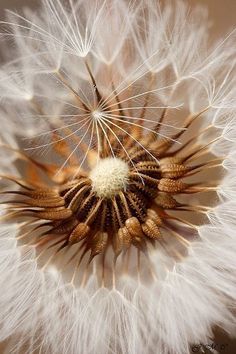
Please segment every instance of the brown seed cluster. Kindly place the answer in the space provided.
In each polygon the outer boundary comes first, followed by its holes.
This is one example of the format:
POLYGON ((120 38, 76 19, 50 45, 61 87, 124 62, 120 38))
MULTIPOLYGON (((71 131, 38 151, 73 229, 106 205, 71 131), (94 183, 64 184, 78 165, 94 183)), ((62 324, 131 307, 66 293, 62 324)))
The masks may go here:
MULTIPOLYGON (((90 169, 96 159, 117 158, 126 163, 129 169, 127 185, 109 197, 99 196, 94 189, 90 177, 90 171, 82 168, 78 171, 78 162, 68 141, 60 139, 58 140, 53 130, 51 136, 54 152, 62 157, 70 156, 68 166, 61 170, 60 166, 37 161, 21 151, 13 151, 25 165, 22 179, 9 176, 2 176, 18 185, 18 190, 7 189, 1 194, 13 196, 7 201, 3 201, 8 205, 5 219, 12 221, 23 219, 29 230, 25 233, 20 229, 20 238, 24 240, 25 236, 34 235, 32 243, 35 247, 55 248, 57 253, 64 249, 77 246, 77 252, 81 260, 88 254, 89 263, 97 254, 105 255, 111 247, 114 252, 114 260, 122 253, 134 246, 139 251, 146 253, 149 245, 166 247, 162 232, 166 231, 180 242, 185 243, 185 236, 176 225, 182 224, 192 230, 196 225, 172 212, 187 211, 193 214, 204 213, 208 208, 201 205, 191 205, 191 197, 187 203, 179 200, 178 196, 207 192, 216 188, 214 184, 208 185, 201 182, 189 183, 188 178, 210 168, 220 166, 220 159, 197 160, 208 153, 210 142, 204 146, 197 143, 198 135, 204 134, 207 128, 184 140, 181 145, 176 144, 206 110, 193 114, 189 114, 184 120, 181 129, 167 137, 159 134, 160 128, 168 114, 168 108, 163 109, 158 121, 150 128, 145 127, 145 112, 150 98, 148 92, 141 108, 139 120, 135 124, 126 116, 118 95, 114 90, 113 110, 117 110, 116 124, 109 118, 109 107, 97 88, 96 83, 88 66, 88 71, 94 84, 99 109, 92 111, 81 99, 60 74, 59 77, 96 126, 98 145, 94 147, 84 142, 71 131, 69 127, 64 128, 64 133, 80 145, 90 163, 90 169)), ((28 237, 27 242, 31 243, 28 237)))
MULTIPOLYGON (((199 169, 201 165, 188 165, 186 158, 169 155, 169 142, 155 139, 152 134, 141 139, 143 147, 151 144, 151 155, 144 149, 127 139, 124 145, 130 148, 128 157, 121 148, 117 156, 129 165, 128 186, 124 189, 119 191, 111 198, 99 197, 93 189, 89 173, 84 172, 71 180, 70 176, 73 168, 63 172, 60 177, 55 178, 49 166, 40 164, 33 160, 28 158, 29 170, 31 174, 34 169, 38 169, 50 179, 51 188, 40 180, 40 185, 32 179, 25 180, 13 179, 20 186, 20 190, 13 192, 18 198, 10 203, 10 219, 30 218, 32 225, 36 224, 39 231, 47 226, 47 231, 39 232, 37 244, 41 246, 49 244, 55 246, 58 250, 78 244, 79 250, 84 255, 89 252, 91 261, 96 255, 104 253, 111 246, 114 251, 115 258, 122 252, 133 246, 139 250, 145 252, 147 248, 147 243, 163 243, 162 231, 168 224, 168 219, 174 218, 166 212, 170 210, 180 210, 187 206, 177 202, 176 197, 179 194, 195 193, 201 191, 201 187, 196 184, 185 183, 184 179, 199 169)), ((104 157, 109 155, 104 145, 104 157)))

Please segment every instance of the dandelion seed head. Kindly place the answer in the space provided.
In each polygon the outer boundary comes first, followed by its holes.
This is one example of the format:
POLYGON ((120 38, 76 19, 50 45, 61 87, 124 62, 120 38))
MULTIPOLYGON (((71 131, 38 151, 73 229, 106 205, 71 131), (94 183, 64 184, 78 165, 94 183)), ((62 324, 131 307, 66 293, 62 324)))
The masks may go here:
POLYGON ((8 12, 7 21, 1 21, 4 59, 0 72, 1 124, 0 256, 1 286, 4 290, 0 295, 0 340, 7 341, 7 353, 84 354, 104 353, 151 354, 189 354, 193 343, 207 343, 215 326, 219 325, 230 333, 234 333, 235 318, 232 310, 235 306, 235 228, 235 174, 235 29, 216 43, 209 44, 207 12, 201 5, 189 9, 185 1, 169 1, 83 0, 75 1, 45 0, 37 12, 26 11, 24 15, 8 12), (7 45, 10 38, 14 46, 7 45))

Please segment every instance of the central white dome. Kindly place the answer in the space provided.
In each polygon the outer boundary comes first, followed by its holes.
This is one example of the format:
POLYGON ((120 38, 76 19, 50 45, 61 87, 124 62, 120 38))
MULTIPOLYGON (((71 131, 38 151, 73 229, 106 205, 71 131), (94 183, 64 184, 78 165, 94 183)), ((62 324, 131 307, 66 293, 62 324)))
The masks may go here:
POLYGON ((125 189, 128 183, 129 167, 127 163, 118 158, 108 157, 110 158, 105 158, 100 160, 97 165, 93 168, 89 176, 92 182, 93 189, 99 197, 109 198, 115 195, 121 190, 125 189))

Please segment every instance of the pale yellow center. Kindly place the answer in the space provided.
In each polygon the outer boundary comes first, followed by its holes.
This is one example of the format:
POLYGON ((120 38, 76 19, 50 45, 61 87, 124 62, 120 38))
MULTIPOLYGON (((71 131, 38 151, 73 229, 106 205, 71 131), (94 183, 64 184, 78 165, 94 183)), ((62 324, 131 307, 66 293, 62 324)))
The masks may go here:
POLYGON ((110 158, 105 158, 100 160, 97 165, 93 168, 89 176, 92 182, 92 187, 93 189, 99 197, 110 198, 112 197, 120 191, 126 189, 128 181, 129 168, 127 163, 118 158, 108 157, 110 158))

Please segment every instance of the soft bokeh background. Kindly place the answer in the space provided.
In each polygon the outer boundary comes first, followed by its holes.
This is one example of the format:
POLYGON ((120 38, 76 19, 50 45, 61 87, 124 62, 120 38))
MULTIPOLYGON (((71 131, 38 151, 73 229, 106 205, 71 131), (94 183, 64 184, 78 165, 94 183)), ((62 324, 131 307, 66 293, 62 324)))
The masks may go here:
MULTIPOLYGON (((196 4, 202 4, 208 8, 210 23, 211 21, 210 35, 211 41, 218 37, 229 33, 232 29, 236 27, 236 0, 186 0, 190 6, 194 6, 196 4)), ((18 11, 21 11, 25 6, 29 6, 32 8, 37 8, 42 1, 40 0, 0 0, 0 18, 4 20, 4 9, 7 8, 18 11)), ((218 329, 216 329, 214 342, 217 346, 217 348, 221 348, 219 351, 220 354, 236 354, 236 341, 231 340, 227 335, 223 333, 218 329)), ((204 351, 200 351, 200 347, 195 347, 197 348, 193 348, 193 353, 204 353, 204 351)), ((207 349, 205 353, 210 353, 207 349)), ((0 346, 0 348, 0 354, 2 351, 0 346)), ((160 0, 164 2, 166 0, 160 0)), ((200 343, 196 343, 197 346, 200 343)), ((207 342, 202 344, 208 344, 207 342)), ((0 50, 1 53, 1 47, 0 50)))

